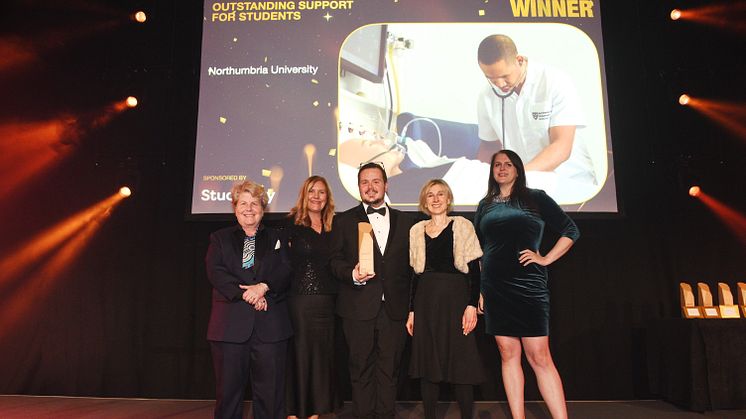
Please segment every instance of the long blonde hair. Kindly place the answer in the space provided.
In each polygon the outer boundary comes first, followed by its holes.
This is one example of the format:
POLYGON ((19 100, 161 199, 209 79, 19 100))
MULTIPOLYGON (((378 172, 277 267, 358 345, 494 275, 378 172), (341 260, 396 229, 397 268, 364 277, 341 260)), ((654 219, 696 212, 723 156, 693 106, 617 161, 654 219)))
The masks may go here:
POLYGON ((334 214, 335 205, 331 189, 327 181, 324 177, 313 175, 305 180, 301 186, 296 204, 289 212, 288 217, 292 217, 295 225, 311 226, 311 221, 308 212, 308 197, 310 190, 316 182, 321 182, 325 186, 327 194, 327 201, 321 213, 322 222, 323 226, 323 230, 327 232, 331 231, 334 214))

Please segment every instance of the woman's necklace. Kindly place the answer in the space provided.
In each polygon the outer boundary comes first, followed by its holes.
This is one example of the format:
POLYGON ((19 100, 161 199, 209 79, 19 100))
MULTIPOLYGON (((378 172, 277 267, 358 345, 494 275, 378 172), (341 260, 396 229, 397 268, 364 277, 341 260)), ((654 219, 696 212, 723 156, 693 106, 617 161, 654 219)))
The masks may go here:
POLYGON ((442 223, 438 223, 435 219, 431 219, 426 226, 426 231, 431 237, 440 233, 444 229, 445 229, 450 221, 446 218, 442 223))

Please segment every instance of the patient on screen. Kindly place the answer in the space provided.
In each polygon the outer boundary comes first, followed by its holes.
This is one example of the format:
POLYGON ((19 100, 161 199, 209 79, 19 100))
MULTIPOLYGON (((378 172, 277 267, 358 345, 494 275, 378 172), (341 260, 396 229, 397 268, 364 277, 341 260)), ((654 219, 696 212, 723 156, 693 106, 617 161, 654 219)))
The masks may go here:
POLYGON ((393 177, 402 173, 400 166, 405 156, 405 149, 398 145, 382 139, 350 139, 340 144, 338 150, 339 162, 352 167, 356 170, 360 165, 371 162, 383 163, 384 168, 388 177, 393 177))
MULTIPOLYGON (((409 113, 401 113, 396 119, 397 133, 392 133, 386 138, 372 139, 354 138, 341 142, 338 151, 340 176, 355 178, 352 174, 361 164, 373 161, 382 163, 388 176, 396 177, 391 183, 398 183, 395 191, 405 191, 406 196, 399 200, 391 199, 397 203, 416 203, 416 189, 420 186, 414 187, 415 192, 410 191, 407 184, 420 185, 431 179, 438 178, 446 180, 452 186, 455 205, 476 205, 486 192, 486 185, 472 180, 489 177, 489 164, 481 162, 476 157, 481 142, 477 134, 477 125, 417 116, 409 113)), ((562 204, 576 202, 576 196, 568 197, 566 191, 574 191, 574 195, 588 196, 588 192, 571 180, 563 179, 562 186, 555 172, 527 171, 527 181, 531 187, 543 190, 562 204)))

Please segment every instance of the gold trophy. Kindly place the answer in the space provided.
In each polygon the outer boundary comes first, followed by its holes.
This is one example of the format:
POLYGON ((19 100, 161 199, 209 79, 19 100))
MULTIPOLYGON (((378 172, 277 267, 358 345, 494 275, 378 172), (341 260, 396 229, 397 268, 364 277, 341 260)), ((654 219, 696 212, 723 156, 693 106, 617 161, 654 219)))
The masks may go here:
POLYGON ((365 222, 358 222, 358 238, 359 260, 359 272, 361 275, 374 274, 374 243, 372 229, 372 224, 365 222))
POLYGON ((713 301, 712 294, 709 287, 706 283, 699 282, 697 285, 698 289, 698 300, 705 318, 719 318, 718 308, 714 306, 713 301))
POLYGON ((718 286, 718 298, 719 306, 718 306, 721 319, 722 318, 740 318, 738 306, 734 304, 732 292, 727 284, 719 281, 718 286))
POLYGON ((680 300, 682 313, 685 318, 702 318, 703 316, 701 308, 695 305, 695 301, 693 292, 691 287, 688 283, 680 282, 680 300))
POLYGON ((742 282, 738 282, 737 284, 738 290, 738 303, 741 308, 744 317, 746 318, 746 283, 742 282))

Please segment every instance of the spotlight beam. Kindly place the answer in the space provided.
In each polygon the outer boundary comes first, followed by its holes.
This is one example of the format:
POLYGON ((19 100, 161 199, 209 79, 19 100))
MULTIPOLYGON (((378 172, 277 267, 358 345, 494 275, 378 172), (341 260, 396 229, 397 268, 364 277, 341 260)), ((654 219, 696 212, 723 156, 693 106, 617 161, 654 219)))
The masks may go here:
POLYGON ((110 104, 101 111, 93 120, 91 124, 91 128, 97 128, 106 124, 115 116, 130 108, 133 108, 137 106, 137 100, 134 96, 130 96, 124 99, 116 101, 110 104))
POLYGON ((0 144, 4 150, 0 158, 0 197, 5 196, 20 186, 29 179, 41 173, 68 155, 74 144, 78 141, 81 131, 75 118, 68 116, 64 116, 52 120, 37 122, 10 123, 0 126, 0 144))
POLYGON ((696 197, 708 207, 737 237, 742 244, 746 245, 746 216, 711 196, 700 190, 696 197))
MULTIPOLYGON (((746 32, 746 24, 740 17, 746 10, 746 3, 737 3, 717 4, 687 9, 679 10, 678 19, 674 20, 684 20, 722 28, 737 32, 746 32)), ((670 17, 673 19, 673 13, 670 17)))
POLYGON ((746 140, 746 110, 746 104, 714 101, 709 99, 690 97, 688 104, 691 108, 695 109, 724 127, 735 134, 743 140, 746 140))
MULTIPOLYGON (((8 37, 0 38, 0 72, 22 67, 27 66, 39 60, 42 55, 60 45, 66 45, 77 40, 105 30, 111 29, 122 24, 126 20, 118 19, 109 19, 109 20, 89 25, 84 25, 77 27, 73 30, 65 31, 50 31, 42 33, 30 38, 8 37)), ((66 11, 69 11, 69 2, 65 2, 66 11)))
POLYGON ((28 312, 33 308, 38 307, 40 301, 51 293, 57 285, 56 280, 71 267, 72 263, 90 241, 95 233, 109 216, 112 211, 106 210, 99 213, 85 225, 81 231, 65 243, 54 256, 50 259, 16 292, 11 297, 0 309, 0 336, 10 333, 11 329, 20 319, 25 318, 28 312))
POLYGON ((65 220, 35 236, 11 254, 0 261, 0 287, 9 280, 13 278, 25 269, 59 246, 80 230, 89 222, 102 214, 122 200, 125 197, 117 193, 69 217, 65 220))
POLYGON ((0 72, 7 70, 13 67, 27 64, 36 61, 38 57, 33 48, 28 48, 22 40, 14 37, 7 37, 9 38, 0 39, 0 72))
POLYGON ((64 115, 51 120, 35 122, 14 122, 0 125, 0 144, 4 152, 0 155, 0 197, 5 197, 32 178, 41 174, 67 156, 90 130, 98 128, 106 124, 116 115, 136 105, 137 99, 132 97, 109 104, 97 112, 77 115, 64 115))

